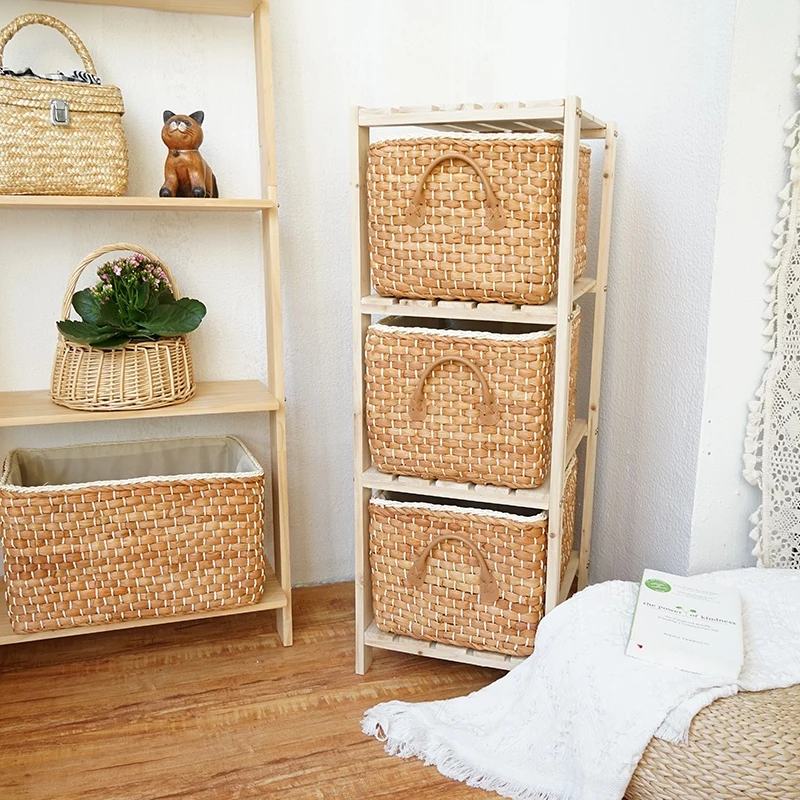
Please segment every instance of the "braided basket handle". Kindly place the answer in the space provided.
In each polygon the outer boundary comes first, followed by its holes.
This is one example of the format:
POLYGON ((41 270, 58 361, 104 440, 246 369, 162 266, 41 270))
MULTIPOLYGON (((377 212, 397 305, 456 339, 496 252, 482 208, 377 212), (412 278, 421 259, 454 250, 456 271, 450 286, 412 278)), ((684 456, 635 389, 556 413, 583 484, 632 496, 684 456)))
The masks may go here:
POLYGON ((461 160, 470 166, 476 173, 485 191, 487 208, 485 219, 487 226, 492 230, 497 231, 506 227, 506 215, 497 198, 484 171, 475 160, 464 154, 453 151, 449 151, 434 159, 424 171, 410 202, 406 216, 406 222, 413 227, 418 227, 422 225, 424 220, 424 199, 423 192, 425 183, 435 167, 447 160, 461 160))
POLYGON ((38 24, 50 27, 56 30, 66 38, 76 51, 80 58, 86 71, 93 74, 96 72, 93 60, 84 44, 74 31, 59 19, 48 15, 32 13, 19 16, 13 20, 0 31, 0 67, 3 67, 3 54, 5 47, 14 35, 26 26, 38 24))
POLYGON ((159 263, 162 267, 166 275, 173 293, 176 299, 180 297, 175 279, 167 266, 156 256, 146 249, 133 244, 123 243, 116 243, 99 248, 85 257, 75 269, 69 278, 65 295, 62 304, 61 319, 67 319, 70 312, 72 297, 74 293, 79 279, 84 270, 96 259, 111 252, 120 251, 129 251, 135 253, 140 253, 150 260, 159 263))
POLYGON ((423 392, 425 382, 433 370, 438 366, 444 363, 453 362, 461 364, 471 370, 481 384, 482 398, 478 405, 479 411, 479 424, 496 425, 499 420, 499 414, 488 381, 478 366, 468 359, 460 356, 451 355, 438 358, 427 367, 421 376, 410 400, 409 415, 412 420, 419 421, 424 421, 427 415, 427 406, 423 392))
POLYGON ((426 573, 427 560, 434 547, 441 542, 448 539, 454 539, 461 542, 469 548, 478 561, 480 569, 479 584, 479 598, 482 603, 490 605, 497 601, 500 593, 499 588, 489 568, 488 563, 476 544, 466 537, 455 533, 447 532, 433 538, 422 550, 408 571, 407 578, 410 585, 415 588, 421 589, 424 585, 424 581, 426 573))

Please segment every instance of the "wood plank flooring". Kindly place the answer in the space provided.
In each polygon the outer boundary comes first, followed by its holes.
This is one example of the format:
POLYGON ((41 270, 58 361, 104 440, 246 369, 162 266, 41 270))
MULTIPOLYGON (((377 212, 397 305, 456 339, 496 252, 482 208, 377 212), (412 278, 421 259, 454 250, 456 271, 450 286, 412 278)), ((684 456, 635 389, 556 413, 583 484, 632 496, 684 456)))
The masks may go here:
POLYGON ((264 798, 295 800, 359 800, 381 798, 412 800, 477 800, 496 796, 445 779, 432 767, 387 756, 380 743, 360 733, 362 711, 387 699, 431 700, 459 695, 482 687, 504 673, 377 650, 372 669, 363 677, 353 674, 353 584, 298 589, 294 594, 295 646, 280 646, 272 612, 0 647, 0 799, 5 800, 237 800, 264 798))

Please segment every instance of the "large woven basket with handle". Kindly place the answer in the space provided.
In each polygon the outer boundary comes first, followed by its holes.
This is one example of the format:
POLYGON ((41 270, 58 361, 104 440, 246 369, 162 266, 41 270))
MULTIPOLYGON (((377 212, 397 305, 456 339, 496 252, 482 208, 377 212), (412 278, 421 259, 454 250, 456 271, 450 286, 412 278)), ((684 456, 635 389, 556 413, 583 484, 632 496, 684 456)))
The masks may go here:
MULTIPOLYGON (((536 488, 546 479, 550 465, 553 393, 555 372, 555 329, 534 330, 506 324, 482 323, 482 331, 465 330, 452 323, 396 317, 369 327, 365 344, 365 412, 373 466, 381 472, 427 479, 495 485, 518 489, 536 488)), ((572 320, 572 332, 568 424, 574 420, 580 314, 577 307, 572 320)))
MULTIPOLYGON (((153 408, 185 402, 195 394, 193 365, 187 336, 168 337, 153 341, 130 343, 114 349, 101 349, 68 341, 59 332, 51 383, 51 395, 54 403, 71 408, 90 411, 115 411, 153 408)), ((75 269, 69 279, 61 310, 61 319, 67 319, 70 313, 72 296, 82 273, 97 258, 115 251, 128 251, 142 254, 163 267, 175 297, 179 297, 177 285, 169 269, 148 250, 132 244, 119 243, 99 248, 88 255, 75 269)))
MULTIPOLYGON (((405 298, 484 301, 539 305, 550 300, 556 291, 559 254, 561 178, 563 137, 547 134, 506 136, 442 137, 380 141, 370 145, 367 178, 369 241, 373 283, 378 294, 405 298)), ((588 213, 590 149, 580 147, 574 273, 576 279, 582 275, 586 262, 586 234, 588 213)))
POLYGON ((243 443, 234 437, 197 438, 99 444, 39 450, 14 450, 6 458, 0 478, 0 512, 8 613, 15 634, 206 611, 257 602, 263 590, 265 567, 263 545, 264 505, 264 471, 243 443))
POLYGON ((688 744, 673 744, 654 738, 645 750, 626 792, 627 800, 774 800, 800 800, 800 684, 787 688, 756 692, 745 692, 718 700, 700 711, 692 721, 688 744))
MULTIPOLYGON (((127 189, 128 173, 127 147, 121 119, 124 109, 120 90, 114 86, 0 75, 0 194, 49 195, 123 195, 127 189)), ((3 66, 3 52, 10 39, 23 27, 36 24, 48 26, 62 33, 79 54, 86 72, 95 74, 95 66, 86 48, 75 32, 58 19, 44 14, 25 14, 15 19, 0 31, 0 67, 3 66)))
MULTIPOLYGON (((417 501, 400 495, 395 499, 380 497, 370 500, 370 555, 374 618, 382 631, 461 646, 523 657, 532 653, 536 629, 543 615, 547 560, 548 524, 546 512, 529 516, 509 512, 508 508, 457 506, 431 500, 417 501)), ((564 495, 561 568, 563 577, 573 544, 577 464, 574 458, 568 467, 564 495)))

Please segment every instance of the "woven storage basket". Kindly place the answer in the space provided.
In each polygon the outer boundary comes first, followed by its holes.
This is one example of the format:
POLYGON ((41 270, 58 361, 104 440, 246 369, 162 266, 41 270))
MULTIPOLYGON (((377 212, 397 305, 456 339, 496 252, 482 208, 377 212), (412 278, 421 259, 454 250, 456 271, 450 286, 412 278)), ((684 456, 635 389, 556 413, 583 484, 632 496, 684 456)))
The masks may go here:
MULTIPOLYGON (((484 323, 486 333, 434 327, 443 322, 390 318, 368 328, 365 346, 366 396, 366 419, 373 466, 381 472, 425 478, 496 485, 519 489, 536 488, 545 480, 549 469, 552 428, 552 409, 555 351, 555 328, 532 332, 514 325, 484 323)), ((577 308, 573 315, 568 423, 574 422, 580 312, 577 308)))
MULTIPOLYGON (((117 87, 0 75, 0 194, 55 195, 123 195, 127 189, 128 173, 127 146, 121 120, 124 110, 121 93, 117 87), (66 124, 54 124, 51 109, 52 101, 66 104, 68 115, 66 124)), ((0 67, 4 50, 10 39, 23 27, 36 24, 52 27, 64 35, 79 55, 87 72, 96 73, 92 58, 78 36, 60 20, 43 14, 26 14, 15 19, 0 31, 0 67)))
MULTIPOLYGON (((187 336, 169 337, 150 342, 130 343, 117 348, 104 350, 68 341, 59 333, 51 382, 51 397, 55 403, 71 408, 90 411, 115 411, 153 408, 185 402, 195 394, 195 385, 192 359, 187 336)), ((71 299, 82 272, 96 259, 111 252, 123 250, 141 253, 149 259, 160 263, 166 273, 175 297, 179 297, 177 285, 167 266, 146 249, 130 244, 119 243, 103 247, 90 254, 79 264, 70 277, 61 310, 61 319, 69 318, 71 299)))
POLYGON ((626 793, 627 800, 761 800, 800 800, 800 684, 789 688, 741 694, 718 700, 699 712, 691 724, 688 745, 676 745, 654 738, 644 752, 626 793))
MULTIPOLYGON (((414 502, 376 497, 370 501, 370 560, 372 579, 373 611, 377 626, 383 631, 481 650, 489 650, 522 657, 532 653, 536 628, 543 615, 548 531, 547 515, 522 516, 494 506, 490 509, 439 504, 432 501, 414 502)), ((577 466, 574 458, 569 466, 565 485, 561 568, 563 577, 573 545, 577 466)))
POLYGON ((242 442, 232 437, 204 438, 106 444, 43 450, 14 450, 6 459, 0 481, 0 525, 2 529, 8 611, 14 633, 24 633, 210 610, 256 602, 263 591, 264 471, 242 442))
MULTIPOLYGON (((405 298, 488 301, 538 305, 550 301, 556 290, 559 250, 562 138, 547 134, 497 137, 398 139, 371 144, 367 177, 369 241, 373 283, 378 294, 405 298)), ((588 212, 590 151, 585 145, 580 149, 574 278, 582 276, 586 262, 586 232, 588 212)))

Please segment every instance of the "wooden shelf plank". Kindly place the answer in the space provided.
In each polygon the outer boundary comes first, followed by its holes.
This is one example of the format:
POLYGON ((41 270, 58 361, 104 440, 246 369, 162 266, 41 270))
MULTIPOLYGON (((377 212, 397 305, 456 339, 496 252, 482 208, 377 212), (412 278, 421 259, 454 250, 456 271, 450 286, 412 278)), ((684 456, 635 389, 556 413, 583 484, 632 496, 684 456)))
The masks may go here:
POLYGON ((566 569, 564 577, 561 583, 559 603, 563 602, 569 597, 571 589, 576 578, 579 564, 579 558, 580 554, 578 550, 573 550, 570 556, 566 569))
POLYGON ((205 612, 140 619, 124 622, 92 626, 72 627, 36 633, 17 634, 12 631, 5 598, 5 582, 0 579, 0 646, 72 636, 76 636, 132 628, 200 620, 209 618, 256 612, 286 607, 287 598, 271 568, 267 565, 264 591, 260 600, 254 604, 205 612))
POLYGON ((47 390, 11 392, 0 392, 0 427, 55 424, 81 422, 114 421, 125 419, 186 416, 269 411, 277 410, 281 405, 261 381, 221 381, 198 383, 195 397, 181 404, 145 410, 129 411, 88 412, 69 409, 53 403, 47 390))
MULTIPOLYGON (((361 310, 363 314, 372 316, 389 315, 400 315, 423 318, 452 319, 482 321, 500 321, 527 324, 555 324, 557 320, 557 298, 540 305, 521 305, 464 301, 411 300, 370 294, 361 299, 361 310)), ((595 291, 596 283, 595 278, 581 278, 574 283, 573 296, 576 300, 584 295, 595 291)))
MULTIPOLYGON (((549 479, 537 489, 516 490, 498 486, 478 485, 470 483, 458 483, 451 481, 432 480, 382 473, 371 466, 362 473, 361 481, 364 488, 458 500, 479 503, 490 503, 515 507, 548 510, 550 496, 549 479)), ((567 464, 586 434, 588 428, 586 419, 576 419, 571 429, 567 444, 567 464)))
MULTIPOLYGON (((539 132, 562 133, 564 129, 564 99, 535 102, 504 102, 481 105, 475 104, 464 104, 453 106, 437 106, 398 108, 360 108, 358 123, 360 127, 382 127, 405 126, 423 127, 447 133, 481 132, 486 133, 532 133, 539 132)), ((606 123, 585 111, 581 118, 581 138, 604 138, 606 123)))
POLYGON ((0 208, 9 210, 44 209, 107 211, 121 210, 136 211, 254 212, 276 207, 275 200, 258 198, 248 199, 204 198, 123 197, 3 195, 0 199, 0 208))
POLYGON ((378 629, 374 620, 364 634, 365 645, 376 648, 435 658, 450 661, 509 671, 523 662, 526 657, 516 657, 485 651, 474 650, 456 646, 420 640, 410 637, 387 633, 378 629))
POLYGON ((130 7, 144 9, 179 12, 250 17, 262 0, 57 0, 63 2, 120 7, 130 7))

